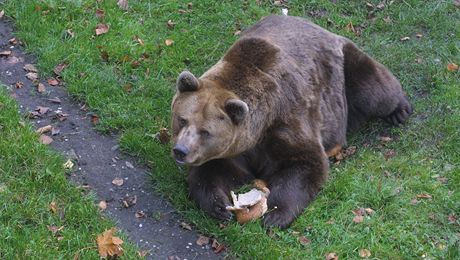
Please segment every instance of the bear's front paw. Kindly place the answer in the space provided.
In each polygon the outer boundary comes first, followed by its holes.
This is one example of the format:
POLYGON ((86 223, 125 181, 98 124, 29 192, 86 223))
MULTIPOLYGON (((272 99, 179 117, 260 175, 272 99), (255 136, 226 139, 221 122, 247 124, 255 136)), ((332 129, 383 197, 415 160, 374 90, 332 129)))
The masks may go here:
POLYGON ((395 126, 398 126, 404 123, 409 117, 412 113, 413 112, 411 104, 409 102, 406 97, 403 97, 400 102, 396 108, 391 114, 384 118, 384 120, 391 124, 395 126))
POLYGON ((296 215, 282 210, 278 208, 274 208, 271 212, 267 213, 264 217, 263 223, 265 227, 278 227, 283 229, 288 227, 293 221, 296 215))
POLYGON ((213 217, 222 220, 231 220, 233 216, 233 213, 227 210, 226 207, 232 205, 229 200, 228 196, 226 196, 224 191, 220 190, 215 190, 211 192, 201 193, 199 195, 195 194, 194 198, 197 202, 200 208, 213 217))

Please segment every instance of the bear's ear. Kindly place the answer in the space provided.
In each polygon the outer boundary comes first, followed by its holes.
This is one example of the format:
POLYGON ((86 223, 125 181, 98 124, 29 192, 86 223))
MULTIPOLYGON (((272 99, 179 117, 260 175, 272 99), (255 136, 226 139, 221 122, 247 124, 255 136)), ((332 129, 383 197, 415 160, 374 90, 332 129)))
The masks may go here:
POLYGON ((178 77, 176 85, 176 87, 179 92, 194 91, 198 90, 199 86, 199 82, 197 78, 191 73, 188 71, 183 71, 178 77))
POLYGON ((280 49, 265 39, 254 37, 250 37, 248 38, 242 38, 233 45, 224 57, 224 60, 230 63, 238 66, 243 65, 250 66, 254 66, 262 70, 264 70, 274 63, 275 60, 280 49))
POLYGON ((238 99, 230 99, 226 101, 225 106, 225 110, 233 122, 233 123, 238 125, 239 124, 244 120, 247 115, 249 111, 248 105, 243 101, 238 99))

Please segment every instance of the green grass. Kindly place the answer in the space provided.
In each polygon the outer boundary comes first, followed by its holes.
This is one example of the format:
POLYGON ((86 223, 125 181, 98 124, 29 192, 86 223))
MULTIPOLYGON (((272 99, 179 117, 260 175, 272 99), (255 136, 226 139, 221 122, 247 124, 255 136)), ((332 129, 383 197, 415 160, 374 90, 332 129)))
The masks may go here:
MULTIPOLYGON (((169 158, 169 146, 162 145, 153 138, 160 128, 169 126, 170 101, 176 76, 185 68, 199 75, 216 62, 237 38, 233 33, 238 29, 244 29, 266 15, 280 12, 280 8, 265 0, 260 6, 253 1, 193 1, 193 7, 188 10, 187 1, 130 1, 129 12, 122 12, 113 1, 97 1, 9 0, 4 6, 6 13, 14 18, 18 37, 25 42, 27 50, 38 56, 40 71, 50 74, 56 64, 64 62, 70 65, 63 74, 67 89, 75 96, 84 101, 102 118, 99 130, 120 133, 122 148, 153 167, 155 187, 169 198, 179 211, 202 232, 213 235, 230 247, 233 254, 245 258, 288 258, 321 259, 327 252, 336 252, 341 259, 359 258, 358 250, 365 247, 372 252, 372 257, 383 259, 400 259, 423 258, 453 259, 459 257, 459 222, 450 223, 447 216, 454 214, 460 218, 460 132, 460 103, 459 72, 450 72, 445 68, 449 62, 460 63, 460 12, 450 0, 430 1, 407 0, 403 1, 385 1, 385 9, 375 11, 375 20, 368 19, 368 9, 363 1, 338 1, 335 5, 328 0, 304 1, 288 1, 290 15, 305 16, 320 10, 323 16, 309 17, 321 26, 352 39, 367 52, 395 72, 415 106, 415 113, 407 125, 398 129, 388 129, 384 124, 374 123, 349 138, 349 144, 358 146, 358 152, 339 165, 332 167, 329 181, 316 200, 288 230, 275 232, 270 237, 258 222, 243 226, 232 223, 221 230, 215 221, 202 213, 187 199, 184 171, 169 158), (375 214, 358 224, 352 222, 354 208, 369 207, 375 210, 375 214), (94 38, 94 29, 97 23, 110 24, 110 32, 94 38), (382 131, 396 140, 383 145, 376 138, 382 131), (421 193, 431 194, 433 199, 419 199, 420 203, 412 205, 411 200, 421 193), (362 27, 360 37, 345 29, 350 22, 357 28, 362 27), (311 244, 304 246, 296 241, 299 234, 311 239, 311 244), (105 9, 105 18, 101 20, 94 15, 97 8, 105 9), (385 160, 383 154, 391 149, 396 151, 396 157, 385 160), (133 68, 132 62, 139 59, 145 52, 149 57, 141 60, 138 67, 133 68), (169 19, 178 24, 172 29, 165 24, 169 19), (67 28, 75 32, 75 37, 65 37, 67 28), (173 46, 164 46, 165 39, 175 40, 173 46), (109 61, 101 60, 101 51, 107 52, 109 61), (144 46, 133 39, 136 35, 144 41, 144 46), (127 83, 132 85, 132 92, 124 90, 127 83), (447 183, 440 182, 438 176, 447 178, 447 183), (407 35, 411 40, 400 41, 407 35), (180 14, 179 9, 188 11, 180 14)), ((367 1, 376 7, 380 1, 367 1)))
MULTIPOLYGON (((96 243, 96 236, 114 225, 99 213, 93 202, 95 198, 92 194, 84 196, 84 191, 69 183, 65 176, 63 165, 64 159, 51 151, 44 145, 39 144, 37 135, 30 124, 25 124, 18 112, 18 106, 7 94, 4 87, 0 85, 0 234, 0 259, 71 259, 77 254, 83 259, 94 259, 98 258, 96 243), (63 228, 54 234, 48 229, 53 226, 63 228), (53 201, 56 205, 56 212, 51 211, 50 206, 53 201)), ((129 259, 136 257, 135 247, 128 243, 123 245, 129 259)))

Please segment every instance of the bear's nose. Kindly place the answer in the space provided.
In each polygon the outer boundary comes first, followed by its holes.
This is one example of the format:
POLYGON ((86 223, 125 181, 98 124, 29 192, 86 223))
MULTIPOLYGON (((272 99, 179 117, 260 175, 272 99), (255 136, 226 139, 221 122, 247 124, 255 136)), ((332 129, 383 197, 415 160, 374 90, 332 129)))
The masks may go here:
POLYGON ((188 153, 189 152, 188 148, 183 145, 178 144, 174 146, 173 150, 174 156, 177 162, 180 163, 184 163, 184 160, 188 153))

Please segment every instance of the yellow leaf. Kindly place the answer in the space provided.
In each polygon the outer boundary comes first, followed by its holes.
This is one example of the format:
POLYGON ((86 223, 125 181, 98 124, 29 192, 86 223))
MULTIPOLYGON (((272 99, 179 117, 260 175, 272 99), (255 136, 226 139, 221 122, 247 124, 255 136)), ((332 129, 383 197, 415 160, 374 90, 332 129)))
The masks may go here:
POLYGON ((459 67, 457 64, 453 63, 449 63, 447 66, 448 71, 458 71, 459 67))
POLYGON ((123 254, 123 250, 121 246, 120 245, 124 242, 118 237, 114 237, 113 235, 117 232, 116 228, 112 228, 110 229, 105 231, 97 236, 97 242, 98 250, 100 257, 105 258, 108 256, 122 256, 123 254))

